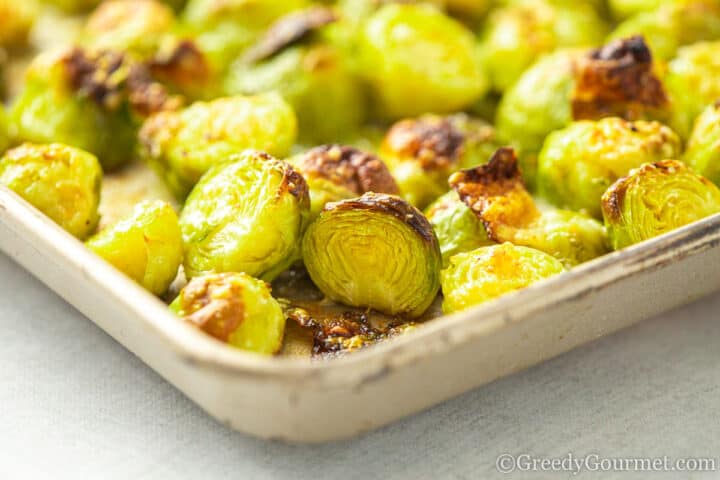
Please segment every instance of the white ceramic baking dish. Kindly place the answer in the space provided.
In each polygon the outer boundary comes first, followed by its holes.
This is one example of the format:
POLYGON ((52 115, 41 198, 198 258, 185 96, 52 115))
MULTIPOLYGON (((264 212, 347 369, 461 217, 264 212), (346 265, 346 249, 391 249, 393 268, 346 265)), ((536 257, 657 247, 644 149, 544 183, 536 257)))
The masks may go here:
POLYGON ((552 357, 648 317, 720 289, 720 214, 640 245, 604 257, 521 291, 465 312, 435 320, 410 333, 374 347, 331 361, 314 361, 304 358, 264 357, 233 350, 177 320, 165 305, 87 250, 84 246, 10 191, 0 186, 0 249, 12 257, 221 422, 243 432, 265 438, 299 442, 322 442, 348 437, 370 430, 552 357))

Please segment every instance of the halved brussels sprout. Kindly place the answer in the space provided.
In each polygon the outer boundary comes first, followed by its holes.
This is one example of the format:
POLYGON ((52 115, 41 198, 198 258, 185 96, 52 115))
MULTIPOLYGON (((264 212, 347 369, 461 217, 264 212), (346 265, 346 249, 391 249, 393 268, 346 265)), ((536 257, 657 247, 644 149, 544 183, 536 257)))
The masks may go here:
POLYGON ((404 315, 413 319, 422 315, 435 299, 439 286, 439 273, 442 261, 437 239, 430 224, 420 211, 398 197, 383 194, 367 193, 361 197, 327 204, 317 220, 310 225, 303 239, 302 246, 303 259, 311 279, 326 296, 351 306, 371 308, 389 315, 404 315))
POLYGON ((183 257, 182 237, 176 213, 166 201, 144 201, 135 206, 130 215, 93 236, 86 242, 86 246, 155 295, 164 294, 176 276, 183 257))
POLYGON ((271 295, 268 284, 243 273, 219 273, 193 278, 183 289, 170 306, 171 310, 206 333, 236 348, 263 354, 272 354, 278 352, 282 346, 286 320, 280 305, 271 295))
POLYGON ((292 157, 288 161, 307 181, 310 193, 311 209, 311 219, 316 218, 327 203, 356 197, 368 192, 395 194, 399 192, 398 186, 384 163, 376 156, 352 147, 333 144, 315 147, 303 154, 292 157))
POLYGON ((604 22, 590 4, 579 2, 558 4, 549 0, 524 0, 513 2, 507 6, 496 9, 490 14, 481 37, 481 54, 493 88, 501 92, 513 85, 526 69, 542 55, 561 47, 585 46, 590 47, 601 44, 606 34, 607 28, 604 22))
POLYGON ((656 9, 639 13, 620 24, 609 38, 622 38, 632 35, 643 35, 646 39, 656 57, 663 60, 671 59, 680 47, 702 41, 720 38, 720 4, 715 0, 664 0, 656 9))
POLYGON ((443 312, 448 314, 464 310, 514 291, 525 288, 541 280, 563 272, 565 270, 562 264, 552 256, 535 249, 505 243, 500 245, 486 246, 472 251, 459 254, 450 259, 450 266, 442 271, 441 280, 443 295, 443 312))
POLYGON ((481 220, 489 239, 499 243, 509 242, 543 251, 559 259, 565 266, 570 267, 598 257, 608 251, 605 230, 599 222, 581 213, 560 210, 541 212, 523 184, 515 153, 511 148, 501 148, 493 156, 488 164, 457 172, 451 176, 449 182, 460 198, 481 220))
POLYGON ((317 30, 332 22, 338 17, 328 8, 315 7, 291 14, 278 20, 254 47, 250 48, 230 69, 224 86, 228 94, 255 94, 274 90, 281 94, 293 107, 297 114, 301 139, 307 143, 337 141, 350 135, 363 122, 365 100, 359 80, 350 70, 347 60, 339 49, 315 35, 312 39, 306 39, 317 30), (294 45, 300 40, 305 40, 302 45, 294 45))
POLYGON ((713 181, 716 185, 720 185, 720 101, 709 106, 698 118, 696 122, 683 157, 683 161, 697 173, 713 181))
POLYGON ((185 247, 185 273, 189 278, 208 272, 243 272, 270 281, 299 258, 299 243, 309 215, 309 196, 306 181, 286 163, 275 159, 266 153, 249 150, 228 159, 232 162, 213 166, 192 190, 181 213, 180 221, 185 247))
POLYGON ((673 110, 670 125, 682 138, 687 139, 690 134, 695 120, 707 106, 720 98, 720 84, 715 80, 720 74, 720 41, 716 42, 699 43, 680 49, 677 57, 668 64, 668 72, 665 81, 671 96, 673 110))
POLYGON ((619 178, 644 163, 679 157, 681 150, 681 141, 671 129, 657 122, 630 122, 614 117, 593 122, 589 121, 575 122, 565 129, 549 134, 539 157, 538 185, 540 193, 555 205, 579 211, 584 211, 597 218, 601 216, 600 199, 607 188, 619 178))
POLYGON ((633 37, 613 42, 584 54, 578 51, 561 51, 545 57, 525 72, 519 80, 503 97, 497 112, 496 124, 500 138, 514 146, 519 152, 523 174, 528 185, 534 188, 538 154, 546 136, 550 133, 566 126, 574 120, 595 120, 607 117, 618 116, 630 120, 662 118, 668 114, 669 108, 668 100, 662 84, 655 74, 650 51, 641 37, 633 37))
POLYGON ((392 119, 432 112, 441 113, 453 112, 468 106, 481 97, 487 89, 487 81, 482 71, 472 33, 462 25, 430 5, 396 4, 387 4, 374 13, 364 24, 359 41, 360 72, 369 83, 380 115, 392 119))
POLYGON ((183 12, 183 19, 189 31, 193 35, 201 50, 207 54, 216 70, 223 71, 236 59, 243 50, 251 45, 273 21, 293 11, 306 7, 311 3, 307 0, 189 0, 183 12))
POLYGON ((158 0, 104 0, 88 17, 83 29, 82 38, 84 44, 91 45, 96 48, 129 51, 146 58, 152 56, 158 49, 163 39, 170 31, 174 27, 175 19, 174 13, 170 7, 158 0))
POLYGON ((60 142, 89 151, 97 156, 105 169, 115 168, 133 158, 136 141, 135 115, 142 116, 158 110, 175 107, 179 100, 168 95, 163 88, 152 80, 148 70, 125 55, 111 51, 93 52, 73 48, 40 55, 35 59, 28 72, 24 89, 13 105, 10 117, 12 135, 18 140, 39 143, 60 142))
POLYGON ((0 47, 8 47, 23 46, 39 12, 39 6, 36 0, 0 0, 0 47))
POLYGON ((99 219, 98 212, 102 173, 100 165, 96 157, 85 151, 61 144, 50 144, 44 145, 24 144, 6 152, 0 161, 0 182, 11 189, 71 234, 80 239, 84 239, 96 228, 99 219))
POLYGON ((478 217, 459 197, 455 191, 449 191, 430 205, 425 213, 438 239, 443 261, 443 266, 447 267, 450 257, 457 254, 496 243, 488 238, 484 225, 478 217))
POLYGON ((620 179, 607 190, 602 199, 603 214, 613 248, 617 250, 671 231, 680 227, 720 212, 720 189, 707 179, 696 174, 683 163, 675 160, 665 160, 652 164, 645 164, 631 171, 629 175, 620 179))
POLYGON ((217 99, 210 102, 196 102, 182 110, 162 112, 149 118, 144 124, 139 135, 143 156, 161 175, 178 198, 183 198, 206 171, 215 164, 226 162, 230 156, 246 149, 258 149, 279 157, 286 156, 295 140, 297 129, 296 117, 291 107, 276 93, 251 96, 237 96, 217 99))
POLYGON ((403 197, 417 208, 423 208, 448 190, 447 179, 451 173, 459 168, 466 168, 485 163, 496 147, 494 129, 482 120, 471 118, 464 114, 457 114, 449 116, 425 115, 414 119, 408 119, 397 122, 388 131, 380 148, 379 155, 388 165, 399 186, 403 197))

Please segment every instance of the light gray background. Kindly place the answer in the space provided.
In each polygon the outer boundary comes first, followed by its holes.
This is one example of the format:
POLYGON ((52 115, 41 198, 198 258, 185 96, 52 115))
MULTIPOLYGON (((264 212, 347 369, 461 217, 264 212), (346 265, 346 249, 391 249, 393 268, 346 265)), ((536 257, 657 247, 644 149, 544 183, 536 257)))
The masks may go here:
MULTIPOLYGON (((31 478, 120 478, 127 479, 190 478, 194 479, 233 478, 411 478, 495 478, 495 457, 504 452, 555 457, 593 453, 608 456, 720 456, 720 294, 594 343, 518 375, 497 382, 377 432, 344 443, 306 447, 263 442, 233 432, 215 422, 123 348, 13 262, 0 255, 0 479, 31 478)), ((602 477, 606 478, 689 478, 689 474, 624 474, 602 477)), ((535 473, 502 478, 569 478, 569 474, 535 473)))

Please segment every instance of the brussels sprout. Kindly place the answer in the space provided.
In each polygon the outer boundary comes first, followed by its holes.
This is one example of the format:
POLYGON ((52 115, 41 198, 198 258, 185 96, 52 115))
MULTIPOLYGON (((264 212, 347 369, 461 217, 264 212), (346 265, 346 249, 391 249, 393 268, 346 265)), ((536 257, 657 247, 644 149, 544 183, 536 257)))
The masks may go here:
POLYGON ((384 163, 377 157, 352 147, 337 145, 323 145, 312 149, 305 153, 287 160, 307 181, 310 193, 311 206, 310 210, 312 219, 316 218, 327 203, 356 197, 368 192, 395 194, 399 192, 398 186, 384 163))
POLYGON ((89 15, 83 30, 83 42, 97 48, 130 51, 144 57, 150 57, 155 53, 163 39, 173 27, 175 22, 174 13, 170 7, 157 0, 105 0, 89 15))
POLYGON ((337 18, 330 9, 317 7, 288 15, 274 24, 257 44, 249 49, 243 57, 231 67, 224 87, 229 94, 253 94, 276 90, 293 106, 297 114, 301 139, 308 143, 336 141, 340 138, 345 138, 358 128, 364 117, 365 100, 359 80, 351 72, 346 60, 339 49, 318 39, 299 46, 292 45, 337 18))
POLYGON ((166 292, 168 288, 177 275, 178 269, 182 261, 183 251, 182 238, 176 213, 168 203, 161 201, 145 201, 136 205, 130 216, 103 230, 89 239, 85 244, 93 251, 155 295, 160 295, 166 292))
POLYGON ((277 160, 265 153, 249 150, 229 158, 233 162, 213 166, 202 178, 192 191, 181 213, 180 222, 185 248, 185 274, 192 277, 208 272, 243 272, 270 281, 299 258, 299 243, 309 215, 309 193, 305 180, 286 163, 277 160))
POLYGON ((99 219, 98 212, 102 171, 96 157, 89 153, 72 147, 60 144, 37 145, 31 144, 24 144, 6 152, 0 161, 0 182, 11 189, 71 234, 80 239, 86 238, 96 227, 99 219))
POLYGON ((642 34, 647 40, 655 56, 660 59, 666 60, 674 56, 679 47, 701 41, 720 38, 720 3, 715 0, 671 0, 665 1, 654 10, 639 13, 620 24, 609 38, 622 38, 632 35, 642 34))
POLYGON ((431 204, 426 211, 426 215, 438 239, 443 261, 443 266, 447 267, 449 258, 457 254, 495 243, 488 238, 484 225, 478 217, 459 197, 455 191, 450 191, 431 204))
POLYGON ((670 124, 677 133, 683 138, 688 138, 691 132, 693 123, 706 107, 720 98, 720 84, 715 80, 720 73, 720 41, 714 42, 700 43, 680 49, 676 58, 669 63, 667 75, 665 81, 671 96, 673 107, 672 117, 670 124))
POLYGON ((481 49, 482 57, 492 85, 496 91, 503 91, 510 87, 532 63, 545 53, 549 53, 559 47, 594 46, 602 43, 606 33, 606 25, 591 5, 579 2, 557 5, 548 0, 526 0, 515 2, 492 12, 487 21, 482 37, 481 49))
POLYGON ((171 310, 206 333, 236 348, 263 354, 272 354, 278 352, 282 345, 286 320, 279 303, 272 297, 267 284, 244 273, 219 273, 193 278, 183 289, 170 306, 171 310))
POLYGON ((698 117, 688 143, 683 158, 684 162, 689 166, 697 173, 713 181, 716 185, 720 185, 720 103, 714 103, 706 108, 706 110, 698 117))
POLYGON ((390 128, 383 141, 379 153, 388 165, 399 186, 403 197, 416 207, 423 208, 448 190, 447 179, 451 173, 459 168, 465 168, 486 162, 495 149, 495 133, 493 128, 481 120, 471 118, 463 113, 444 117, 433 115, 424 115, 418 118, 399 121, 390 128))
POLYGON ((565 266, 570 267, 598 257, 608 251, 605 230, 599 222, 585 215, 575 212, 562 210, 541 212, 523 184, 515 153, 511 148, 501 148, 493 156, 488 164, 457 172, 450 177, 449 182, 460 198, 482 221, 488 238, 499 243, 509 242, 543 251, 559 259, 565 266))
POLYGON ((556 205, 578 211, 582 210, 595 217, 600 218, 600 198, 607 188, 619 178, 641 164, 679 156, 681 151, 681 141, 671 129, 657 122, 636 121, 630 122, 613 117, 594 122, 590 121, 575 122, 565 129, 553 133, 548 137, 540 154, 538 179, 539 193, 556 205))
POLYGON ((430 224, 420 211, 398 197, 383 194, 367 193, 360 197, 327 204, 317 220, 309 226, 302 243, 302 253, 306 268, 312 280, 328 298, 353 306, 371 308, 389 315, 403 315, 412 318, 422 315, 435 299, 439 286, 439 273, 442 261, 437 239, 430 224))
POLYGON ((486 246, 472 251, 459 254, 450 259, 450 266, 441 272, 441 282, 444 299, 442 307, 444 313, 448 314, 464 310, 514 291, 525 288, 541 280, 563 272, 565 267, 555 258, 543 252, 530 248, 505 243, 500 245, 486 246))
POLYGON ((273 21, 293 11, 298 10, 309 5, 308 0, 190 0, 183 11, 183 19, 196 40, 200 49, 208 55, 215 69, 223 71, 237 58, 239 53, 252 44, 273 21))
POLYGON ((39 6, 36 0, 0 0, 0 47, 17 46, 24 44, 39 12, 39 6))
POLYGON ((391 118, 418 115, 428 112, 445 113, 462 109, 481 97, 487 88, 487 81, 483 75, 472 34, 463 26, 430 5, 389 4, 382 7, 367 20, 360 35, 359 44, 360 72, 369 83, 380 115, 391 118))
POLYGON ((227 161, 228 157, 245 149, 258 149, 279 157, 287 155, 296 138, 296 117, 291 107, 276 93, 253 96, 237 96, 217 99, 210 102, 197 102, 182 110, 162 112, 147 119, 140 131, 141 153, 161 175, 178 198, 184 198, 193 186, 212 165, 227 161))
POLYGON ((538 154, 546 136, 553 131, 565 127, 574 120, 594 120, 606 117, 617 116, 630 120, 664 118, 669 112, 668 99, 662 84, 654 73, 651 53, 641 37, 633 37, 613 42, 583 55, 576 51, 563 51, 545 57, 523 74, 519 81, 505 94, 498 108, 496 123, 500 138, 516 147, 520 153, 521 165, 526 182, 534 188, 538 154))
POLYGON ((683 163, 675 160, 665 160, 652 164, 645 164, 634 170, 611 186, 602 198, 602 212, 613 248, 617 250, 671 231, 675 229, 720 212, 720 189, 708 180, 696 174, 683 163))
POLYGON ((112 169, 131 159, 134 153, 136 132, 135 117, 154 111, 174 107, 178 100, 167 95, 164 89, 152 81, 148 72, 143 65, 135 63, 124 55, 109 51, 95 53, 74 48, 39 56, 30 67, 23 91, 12 107, 10 116, 11 132, 18 140, 39 143, 60 142, 86 150, 96 155, 105 169, 112 169))

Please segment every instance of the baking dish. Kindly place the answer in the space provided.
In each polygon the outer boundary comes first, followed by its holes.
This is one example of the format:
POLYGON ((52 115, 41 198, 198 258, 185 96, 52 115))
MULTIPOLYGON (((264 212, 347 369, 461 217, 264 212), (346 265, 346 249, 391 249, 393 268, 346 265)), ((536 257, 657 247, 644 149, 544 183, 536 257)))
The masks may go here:
MULTIPOLYGON (((240 431, 263 438, 295 442, 321 442, 350 437, 381 426, 469 390, 538 363, 658 313, 689 302, 720 289, 720 214, 662 236, 595 260, 556 277, 465 312, 437 319, 393 340, 331 361, 259 356, 231 349, 177 320, 160 301, 90 252, 79 242, 5 187, 0 186, 0 248, 32 273, 222 423, 240 431)), ((143 195, 144 190, 127 180, 128 196, 143 195)))

